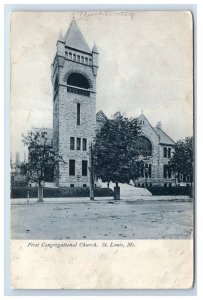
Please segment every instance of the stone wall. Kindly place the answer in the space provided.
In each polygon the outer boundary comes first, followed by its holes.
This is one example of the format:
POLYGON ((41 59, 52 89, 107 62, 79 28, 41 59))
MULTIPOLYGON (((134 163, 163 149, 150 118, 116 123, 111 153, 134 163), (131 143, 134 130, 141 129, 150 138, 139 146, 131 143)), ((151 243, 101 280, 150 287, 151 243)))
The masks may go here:
MULTIPOLYGON (((152 166, 151 178, 140 178, 136 181, 136 185, 139 186, 158 186, 166 184, 172 184, 173 180, 173 178, 164 178, 164 176, 163 169, 165 164, 167 165, 169 161, 169 159, 168 158, 164 158, 164 145, 160 145, 160 139, 156 132, 143 114, 138 118, 138 123, 140 124, 142 128, 141 135, 146 136, 144 137, 148 138, 152 145, 152 156, 146 162, 147 164, 151 164, 152 166)), ((170 147, 169 145, 166 147, 170 147)))
POLYGON ((56 169, 56 178, 55 182, 57 186, 68 186, 73 185, 76 187, 80 187, 84 185, 89 186, 89 168, 87 172, 87 176, 82 176, 82 160, 88 161, 88 167, 89 165, 89 146, 95 137, 96 127, 96 77, 93 73, 93 69, 91 65, 87 65, 68 60, 60 57, 60 62, 56 63, 57 59, 56 58, 52 76, 52 81, 53 85, 57 76, 58 80, 58 88, 54 91, 53 110, 53 134, 54 148, 59 150, 59 155, 61 155, 66 163, 67 164, 60 163, 59 165, 58 172, 56 169), (79 73, 86 77, 90 85, 90 96, 80 95, 76 93, 71 93, 67 91, 67 78, 72 72, 79 73), (69 160, 75 160, 75 176, 69 176, 69 160), (75 137, 75 150, 70 150, 70 137, 75 137), (77 104, 80 103, 80 125, 77 125, 77 104), (82 145, 82 139, 87 138, 87 150, 83 152, 82 145), (76 150, 76 142, 77 138, 81 138, 81 150, 76 150))
POLYGON ((76 186, 81 186, 89 183, 89 173, 87 177, 82 177, 82 160, 89 160, 89 146, 95 136, 96 122, 96 115, 95 94, 92 94, 88 97, 70 93, 67 93, 66 87, 60 87, 59 106, 59 153, 67 163, 66 165, 62 165, 59 170, 59 186, 70 186, 70 184, 74 184, 76 186), (76 149, 76 139, 81 137, 81 150, 75 150, 70 150, 70 137, 75 137, 75 149, 76 149), (69 160, 72 159, 76 161, 76 165, 75 176, 69 176, 69 160), (77 126, 77 103, 80 103, 81 107, 81 124, 77 126), (82 138, 87 138, 87 151, 82 151, 82 138))

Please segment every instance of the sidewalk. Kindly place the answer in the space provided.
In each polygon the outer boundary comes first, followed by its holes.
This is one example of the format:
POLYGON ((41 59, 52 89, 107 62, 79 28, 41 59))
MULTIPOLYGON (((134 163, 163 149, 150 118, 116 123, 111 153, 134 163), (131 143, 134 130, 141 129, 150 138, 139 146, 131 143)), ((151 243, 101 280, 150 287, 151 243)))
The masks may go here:
POLYGON ((90 198, 89 197, 71 198, 46 198, 42 199, 45 201, 41 202, 37 202, 38 198, 29 198, 29 200, 26 199, 28 198, 11 199, 11 205, 20 205, 41 204, 62 204, 66 203, 70 204, 83 203, 87 203, 108 202, 112 202, 116 203, 123 202, 146 201, 175 201, 179 200, 184 201, 192 201, 189 196, 180 196, 182 195, 174 196, 141 196, 137 195, 139 196, 134 196, 130 198, 129 197, 121 196, 121 200, 114 200, 113 197, 95 197, 95 200, 90 200, 90 198))
POLYGON ((70 203, 68 204, 83 203, 89 203, 93 202, 94 203, 97 201, 109 201, 113 200, 113 197, 95 197, 95 200, 90 200, 90 198, 88 197, 77 197, 79 198, 73 197, 69 197, 71 198, 45 198, 44 197, 43 202, 36 202, 39 200, 36 198, 29 198, 29 200, 26 198, 11 199, 11 205, 24 204, 28 204, 26 205, 33 204, 59 204, 70 203))

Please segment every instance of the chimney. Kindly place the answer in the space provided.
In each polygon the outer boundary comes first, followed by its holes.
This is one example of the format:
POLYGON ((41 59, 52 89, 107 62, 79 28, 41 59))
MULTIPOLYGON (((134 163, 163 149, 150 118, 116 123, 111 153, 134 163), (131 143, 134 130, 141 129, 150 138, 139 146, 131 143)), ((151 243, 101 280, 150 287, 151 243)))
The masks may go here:
POLYGON ((160 120, 158 123, 157 121, 156 128, 161 129, 162 129, 162 125, 160 120))

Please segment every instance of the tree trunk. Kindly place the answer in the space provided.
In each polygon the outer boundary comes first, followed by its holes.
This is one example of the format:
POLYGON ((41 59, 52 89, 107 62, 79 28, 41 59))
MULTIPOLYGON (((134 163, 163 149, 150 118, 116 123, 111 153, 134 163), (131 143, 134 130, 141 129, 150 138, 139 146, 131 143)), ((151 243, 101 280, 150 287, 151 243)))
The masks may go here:
POLYGON ((43 202, 43 186, 42 188, 41 183, 38 188, 38 202, 43 202))
POLYGON ((120 187, 118 186, 118 182, 116 182, 116 186, 114 188, 114 200, 120 200, 120 187))
POLYGON ((92 149, 92 144, 91 142, 89 149, 89 156, 90 166, 89 170, 90 174, 90 200, 94 200, 94 172, 93 168, 94 168, 93 162, 92 149))

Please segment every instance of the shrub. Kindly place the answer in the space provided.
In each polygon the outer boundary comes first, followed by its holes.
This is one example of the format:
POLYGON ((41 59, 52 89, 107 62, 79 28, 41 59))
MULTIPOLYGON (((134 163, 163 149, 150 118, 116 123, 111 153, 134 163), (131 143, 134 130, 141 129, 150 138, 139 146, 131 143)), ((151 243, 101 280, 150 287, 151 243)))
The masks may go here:
MULTIPOLYGON (((45 187, 43 190, 44 198, 50 198, 71 197, 89 197, 90 193, 89 188, 85 187, 71 187, 49 188, 45 187)), ((11 198, 27 198, 28 192, 29 190, 29 197, 32 198, 37 198, 38 196, 38 188, 34 187, 12 187, 11 190, 11 198)), ((114 194, 112 190, 108 188, 100 188, 96 187, 98 188, 94 188, 94 193, 95 197, 109 197, 114 195, 114 194)))
POLYGON ((171 187, 156 186, 147 188, 152 194, 153 195, 189 195, 191 198, 192 194, 192 187, 188 186, 183 186, 177 187, 179 186, 171 187))

